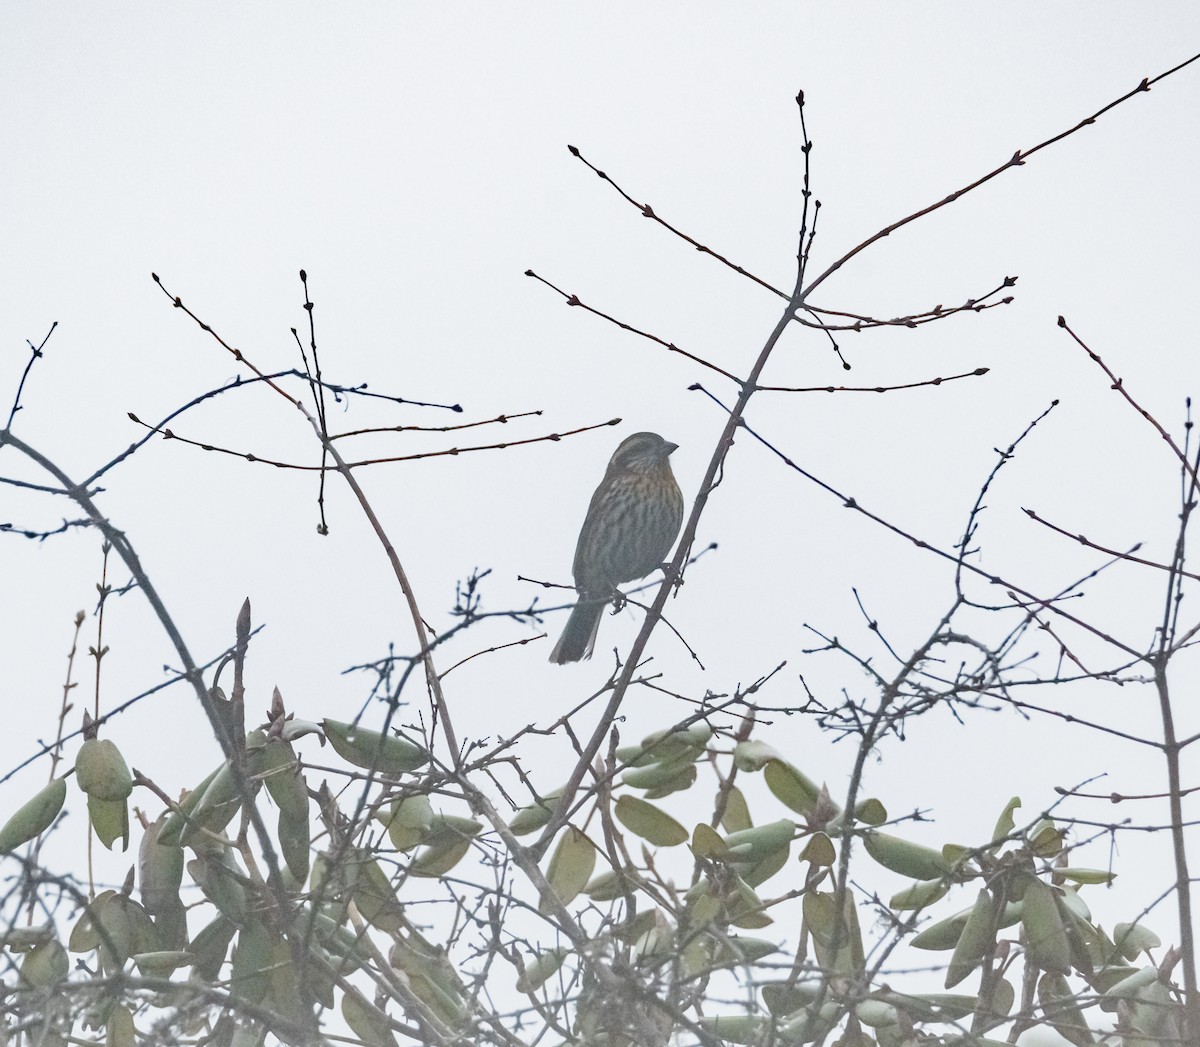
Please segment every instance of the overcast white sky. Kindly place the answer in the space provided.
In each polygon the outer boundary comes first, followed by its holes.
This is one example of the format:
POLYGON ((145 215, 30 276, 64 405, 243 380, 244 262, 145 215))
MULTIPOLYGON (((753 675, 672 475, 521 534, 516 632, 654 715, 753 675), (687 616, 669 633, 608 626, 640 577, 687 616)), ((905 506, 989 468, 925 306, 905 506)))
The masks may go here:
MULTIPOLYGON (((462 404, 461 417, 434 409, 336 408, 335 425, 440 425, 538 409, 543 415, 453 437, 384 436, 362 446, 361 457, 532 436, 621 417, 624 424, 561 442, 373 469, 361 475, 433 622, 444 627, 457 578, 487 567, 486 610, 521 606, 539 593, 516 575, 566 582, 585 504, 620 436, 650 428, 681 444, 673 459, 685 494, 694 493, 724 418, 690 383, 731 398, 729 383, 562 302, 523 273, 528 267, 586 302, 737 372, 747 369, 778 316, 778 300, 650 224, 567 153, 568 142, 690 235, 783 287, 792 283, 801 171, 795 92, 806 91, 814 190, 823 203, 813 263, 821 268, 872 231, 938 198, 1200 49, 1200 9, 1182 3, 437 5, 6 5, 0 16, 0 335, 5 412, 33 342, 60 324, 28 385, 15 431, 80 478, 142 434, 125 413, 152 420, 239 373, 232 359, 166 302, 150 271, 265 370, 299 365, 288 327, 304 324, 297 269, 308 269, 327 377, 416 400, 462 404)), ((1198 64, 974 194, 874 248, 824 284, 816 304, 888 316, 961 301, 1019 275, 1014 305, 925 327, 841 337, 848 374, 815 332, 792 330, 765 375, 770 384, 894 384, 989 367, 989 376, 905 393, 758 397, 749 421, 811 471, 922 538, 950 546, 995 455, 1055 398, 1062 404, 1007 469, 988 501, 981 563, 1042 594, 1086 572, 1098 558, 1028 521, 1022 506, 1120 549, 1142 540, 1152 560, 1170 555, 1178 482, 1162 443, 1054 322, 1061 312, 1165 426, 1180 434, 1186 394, 1200 392, 1196 352, 1198 64)), ((226 645, 243 596, 266 627, 251 653, 252 708, 265 708, 274 684, 301 718, 351 717, 366 694, 366 679, 341 670, 414 643, 382 553, 338 483, 326 496, 332 535, 318 537, 314 479, 158 441, 105 477, 102 506, 130 536, 200 659, 226 645)), ((867 686, 849 662, 801 653, 815 644, 805 622, 883 660, 854 603, 853 586, 898 651, 925 638, 952 595, 944 566, 844 509, 743 437, 699 531, 721 549, 693 569, 668 614, 708 667, 701 672, 664 628, 651 641, 668 689, 698 699, 788 664, 761 699, 774 706, 801 702, 800 672, 829 699, 867 686)), ((1042 719, 933 713, 870 770, 867 786, 897 811, 929 809, 926 842, 977 841, 1013 792, 1037 809, 1063 787, 1104 772, 1096 791, 1161 792, 1163 778, 1146 753, 1042 719)), ((0 541, 0 688, 7 717, 0 762, 8 768, 53 732, 74 611, 94 607, 100 539, 80 531, 38 545, 12 535, 0 541)), ((564 669, 546 664, 552 638, 470 662, 446 681, 461 733, 481 738, 553 718, 604 680, 611 657, 564 669)), ((191 695, 174 688, 109 728, 135 764, 174 790, 201 777, 218 759, 191 695)), ((240 390, 175 422, 179 435, 292 460, 316 460, 302 421, 264 390, 240 390)), ((102 701, 107 707, 159 681, 175 656, 135 594, 109 605, 102 701)), ((1120 566, 1094 585, 1096 620, 1136 646, 1148 645, 1161 603, 1161 580, 1120 566)), ((769 738, 812 776, 843 788, 852 755, 797 718, 778 721, 769 738)), ((1155 730, 1149 689, 1041 698, 1134 729, 1155 730)), ((0 522, 52 528, 72 509, 1 487, 0 522)), ((629 704, 628 737, 677 721, 687 710, 666 695, 645 693, 629 704)), ((1158 850, 1136 866, 1116 919, 1169 884, 1158 850)), ((474 631, 441 655, 443 668, 479 649, 532 634, 503 620, 474 631)), ((640 621, 631 613, 603 622, 600 648, 627 647, 640 621)), ((523 754, 556 785, 566 764, 548 743, 523 754)), ((6 808, 45 776, 40 766, 2 786, 6 808)), ((1108 820, 1112 806, 1079 803, 1074 814, 1108 820)), ((35 478, 6 450, 0 474, 35 478)), ((1127 813, 1139 823, 1162 815, 1148 804, 1127 813)), ((1122 848, 1165 847, 1162 833, 1122 848)))

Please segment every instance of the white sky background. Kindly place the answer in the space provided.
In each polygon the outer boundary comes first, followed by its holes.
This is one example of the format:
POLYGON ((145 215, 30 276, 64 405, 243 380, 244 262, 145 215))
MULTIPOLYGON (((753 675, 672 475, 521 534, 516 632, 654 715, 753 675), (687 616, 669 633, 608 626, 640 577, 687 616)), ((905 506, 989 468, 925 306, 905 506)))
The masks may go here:
MULTIPOLYGON (((540 593, 516 575, 566 582, 585 504, 620 436, 651 428, 680 443, 675 473, 692 496, 725 419, 691 382, 733 399, 729 382, 580 311, 522 274, 529 267, 586 302, 739 373, 748 368, 779 314, 778 300, 646 221, 566 152, 569 142, 674 225, 779 286, 792 284, 802 167, 794 94, 806 91, 814 192, 822 202, 813 273, 873 231, 953 190, 1200 49, 1200 12, 1189 4, 821 5, 259 5, 235 12, 198 5, 7 5, 0 26, 1 345, 5 412, 33 342, 60 323, 29 381, 15 432, 81 477, 141 435, 125 412, 152 421, 239 373, 232 359, 163 298, 150 271, 265 370, 299 366, 289 327, 305 325, 297 269, 308 269, 326 377, 417 400, 463 404, 464 413, 355 404, 334 425, 440 425, 538 409, 543 415, 453 436, 372 438, 359 457, 528 437, 620 417, 625 423, 558 443, 371 468, 361 476, 435 626, 447 626, 456 578, 486 566, 485 609, 518 608, 540 593)), ((991 367, 988 377, 890 394, 760 394, 748 419, 807 469, 928 541, 951 546, 993 458, 1055 397, 1063 402, 1001 475, 983 523, 981 565, 1048 595, 1100 559, 1026 519, 1022 505, 1100 542, 1166 560, 1174 532, 1178 471, 1160 441, 1054 322, 1061 312, 1164 425, 1181 434, 1185 394, 1200 392, 1196 354, 1198 65, 1170 78, 1072 138, 856 259, 814 295, 815 304, 888 316, 958 303, 1019 275, 1014 305, 925 327, 839 337, 853 370, 844 373, 821 335, 794 327, 767 368, 769 384, 893 384, 991 367)), ((341 670, 415 643, 383 554, 339 483, 326 494, 332 535, 316 535, 315 478, 155 441, 106 477, 102 506, 131 537, 198 659, 226 646, 243 596, 265 626, 248 662, 252 710, 265 708, 274 684, 301 718, 352 717, 369 683, 341 670)), ((840 505, 741 437, 698 533, 721 548, 694 567, 668 614, 708 668, 701 672, 663 627, 650 645, 669 689, 698 699, 788 664, 760 697, 766 705, 800 704, 799 672, 826 698, 868 693, 864 677, 836 655, 804 656, 807 622, 890 665, 864 626, 852 586, 900 652, 925 638, 951 597, 949 569, 840 505)), ((929 843, 980 841, 1013 792, 1033 811, 1054 800, 1052 788, 1106 772, 1094 791, 1161 792, 1164 778, 1148 752, 1044 718, 934 712, 886 747, 865 785, 896 813, 927 808, 938 823, 908 833, 929 843)), ((0 686, 7 718, 0 763, 9 768, 53 733, 74 611, 94 607, 100 539, 78 530, 38 545, 13 535, 1 541, 0 686)), ((493 737, 554 718, 605 680, 614 643, 626 650, 641 620, 631 612, 603 621, 598 659, 569 669, 545 663, 563 616, 547 619, 549 638, 471 662, 446 680, 460 737, 493 737)), ((200 779, 219 759, 193 697, 174 687, 107 728, 137 766, 173 791, 200 779)), ((172 423, 179 435, 289 460, 317 461, 311 435, 283 402, 261 389, 235 392, 172 423)), ((160 681, 175 656, 138 596, 108 605, 102 703, 108 707, 160 681)), ((1096 621, 1135 646, 1148 645, 1161 610, 1162 578, 1120 564, 1088 588, 1096 621)), ((1121 891, 1088 895, 1104 920, 1124 919, 1170 884, 1165 834, 1126 841, 1121 891)), ((842 790, 853 755, 798 718, 778 718, 764 735, 811 776, 842 790)), ((1096 687, 1039 699, 1132 730, 1157 731, 1151 693, 1096 687)), ((680 719, 689 708, 661 693, 637 692, 626 704, 628 740, 680 719)), ((0 523, 51 528, 73 509, 0 488, 0 523)), ((442 669, 479 649, 533 635, 524 625, 497 620, 438 654, 442 669)), ((557 740, 522 750, 547 789, 567 775, 557 740)), ((1158 806, 1077 803, 1079 817, 1160 819, 1158 806)), ((47 772, 42 763, 3 786, 3 807, 22 801, 47 772)), ((1178 680, 1183 734, 1198 728, 1187 702, 1197 677, 1178 680)), ((6 450, 0 474, 36 479, 6 450)), ((766 796, 751 806, 764 822, 783 812, 766 796)), ((93 683, 83 660, 79 701, 93 683)), ((1166 910, 1154 922, 1173 941, 1166 910)))

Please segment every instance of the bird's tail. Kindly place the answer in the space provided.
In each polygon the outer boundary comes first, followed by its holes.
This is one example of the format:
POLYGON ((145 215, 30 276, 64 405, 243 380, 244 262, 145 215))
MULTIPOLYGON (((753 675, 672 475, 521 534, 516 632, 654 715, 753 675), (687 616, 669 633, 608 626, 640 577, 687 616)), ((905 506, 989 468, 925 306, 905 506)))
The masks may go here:
POLYGON ((556 664, 564 664, 591 657, 598 628, 607 601, 581 600, 573 609, 561 636, 550 656, 549 661, 556 664))

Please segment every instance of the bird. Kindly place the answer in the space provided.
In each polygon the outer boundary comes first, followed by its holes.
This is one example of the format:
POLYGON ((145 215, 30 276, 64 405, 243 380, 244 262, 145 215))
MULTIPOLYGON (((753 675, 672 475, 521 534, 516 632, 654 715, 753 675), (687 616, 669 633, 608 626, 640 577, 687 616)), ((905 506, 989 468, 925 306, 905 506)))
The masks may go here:
POLYGON ((680 531, 684 506, 682 494, 670 467, 669 457, 678 446, 655 433, 641 432, 625 437, 611 457, 604 476, 592 497, 577 543, 573 567, 574 585, 580 596, 548 661, 561 665, 591 657, 602 613, 618 585, 645 577, 665 561, 680 531))

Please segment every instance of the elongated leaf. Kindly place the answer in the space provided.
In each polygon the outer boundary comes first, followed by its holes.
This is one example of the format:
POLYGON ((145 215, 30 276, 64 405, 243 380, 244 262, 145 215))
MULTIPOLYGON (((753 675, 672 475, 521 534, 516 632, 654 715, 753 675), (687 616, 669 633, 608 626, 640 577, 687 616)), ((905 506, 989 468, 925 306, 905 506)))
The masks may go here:
POLYGON ((688 840, 687 830, 677 821, 665 812, 651 804, 636 797, 627 794, 619 797, 615 806, 616 817, 632 832, 657 846, 666 847, 678 845, 688 840))
POLYGON ((936 880, 918 881, 909 887, 892 896, 889 904, 892 908, 901 910, 920 909, 932 904, 940 899, 948 892, 949 884, 946 878, 936 880))
POLYGON ((569 954, 568 950, 560 948, 552 948, 529 957, 524 964, 517 982, 517 991, 526 994, 534 992, 558 971, 569 954))
POLYGON ((1054 870, 1056 875, 1060 875, 1065 879, 1080 885, 1105 884, 1111 883, 1115 879, 1117 874, 1113 871, 1076 867, 1059 867, 1054 870))
POLYGON ((852 892, 846 890, 841 913, 837 912, 835 892, 810 891, 804 895, 802 906, 805 923, 811 935, 818 963, 826 972, 853 975, 861 970, 864 960, 862 939, 852 892))
POLYGON ((1054 890, 1039 880, 1033 880, 1028 884, 1023 900, 1022 923, 1025 939, 1027 957, 1041 969, 1065 975, 1070 972, 1072 955, 1069 940, 1054 890))
POLYGON ((820 789, 800 771, 792 765, 782 760, 776 759, 767 762, 764 769, 764 776, 768 786, 774 795, 791 810, 803 815, 810 814, 816 809, 820 795, 820 789))
POLYGON ((939 851, 885 833, 872 831, 863 833, 864 846, 871 857, 886 868, 914 880, 934 880, 949 872, 950 866, 939 851))
POLYGON ((341 1004, 342 1016, 356 1036, 368 1047, 397 1047, 397 1043, 384 1016, 371 1008, 356 995, 348 992, 343 994, 341 1004))
MULTIPOLYGON (((569 826, 557 845, 549 865, 546 876, 548 883, 563 904, 568 904, 583 890, 591 876, 595 865, 596 853, 594 846, 586 835, 573 827, 569 826)), ((552 911, 553 907, 549 899, 543 897, 539 910, 544 913, 552 911)))
POLYGON ((982 962, 983 958, 994 945, 997 931, 993 898, 987 889, 981 889, 978 893, 975 904, 966 920, 953 952, 945 980, 945 987, 950 988, 962 981, 982 962))
POLYGON ((740 789, 735 786, 730 788, 727 794, 725 807, 720 820, 721 827, 727 832, 734 832, 752 828, 753 822, 744 795, 740 789))
POLYGON ((1012 834, 1015 826, 1014 813, 1022 804, 1021 797, 1013 796, 1008 802, 998 819, 992 834, 992 846, 998 845, 1012 834))
POLYGON ((145 829, 139 848, 138 875, 142 901, 148 912, 156 915, 178 903, 184 863, 184 855, 181 847, 159 844, 159 838, 166 816, 164 815, 145 829))
POLYGON ((385 773, 399 773, 417 770, 428 762, 429 754, 419 745, 392 734, 385 735, 359 726, 327 719, 321 722, 325 735, 335 750, 345 759, 356 766, 385 773))
POLYGON ((51 825, 62 808, 66 794, 66 783, 64 778, 54 778, 11 816, 0 831, 0 854, 6 854, 37 837, 51 825))

